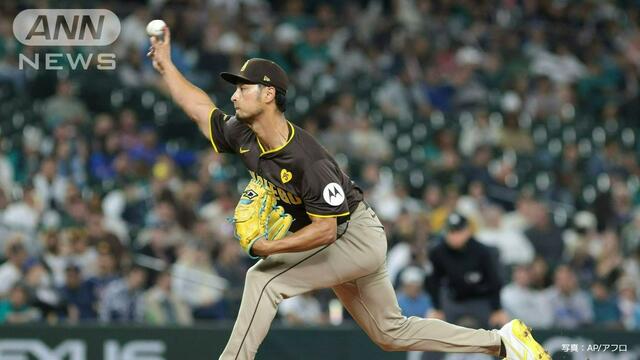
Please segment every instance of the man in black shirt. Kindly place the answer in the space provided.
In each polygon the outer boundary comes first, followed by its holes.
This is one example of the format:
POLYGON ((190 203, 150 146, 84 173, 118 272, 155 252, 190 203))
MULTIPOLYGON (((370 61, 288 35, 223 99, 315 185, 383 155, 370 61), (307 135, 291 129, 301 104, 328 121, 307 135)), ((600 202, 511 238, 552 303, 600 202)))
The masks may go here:
POLYGON ((501 309, 500 298, 501 282, 499 276, 497 257, 494 249, 480 243, 473 238, 467 219, 460 214, 454 212, 448 216, 445 240, 437 244, 430 252, 430 260, 433 266, 432 276, 427 280, 427 286, 433 299, 434 309, 430 315, 435 318, 445 319, 454 323, 463 323, 468 326, 472 324, 477 327, 500 326, 507 322, 506 313, 501 309))
POLYGON ((516 324, 498 331, 468 329, 437 320, 402 316, 385 264, 387 245, 384 229, 373 210, 363 201, 362 192, 341 170, 331 155, 310 135, 287 120, 284 114, 288 79, 286 74, 275 62, 256 58, 247 60, 237 74, 221 73, 222 78, 237 86, 232 98, 236 115, 227 115, 215 106, 207 95, 184 78, 170 60, 170 31, 165 27, 164 41, 153 38, 149 55, 168 86, 174 100, 198 125, 203 134, 209 138, 215 151, 237 153, 254 177, 278 193, 278 203, 295 218, 292 233, 277 241, 256 240, 251 249, 253 255, 264 257, 247 272, 241 306, 230 339, 219 359, 253 359, 276 314, 278 304, 284 299, 302 294, 311 290, 330 287, 360 326, 383 349, 391 351, 415 350, 453 352, 476 352, 521 359, 528 354, 534 358, 543 351, 528 333, 524 325, 516 324))

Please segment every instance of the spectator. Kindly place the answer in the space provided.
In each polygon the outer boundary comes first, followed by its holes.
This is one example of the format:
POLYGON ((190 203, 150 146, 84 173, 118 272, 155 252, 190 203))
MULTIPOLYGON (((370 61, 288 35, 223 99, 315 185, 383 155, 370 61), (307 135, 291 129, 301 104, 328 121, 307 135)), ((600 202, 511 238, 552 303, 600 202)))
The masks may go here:
POLYGON ((630 330, 636 330, 640 328, 640 300, 638 302, 637 291, 631 278, 624 277, 617 282, 618 298, 618 306, 621 316, 622 323, 625 329, 630 330))
MULTIPOLYGON (((349 133, 348 144, 350 145, 349 152, 351 154, 356 158, 367 159, 378 161, 383 161, 387 160, 391 157, 392 149, 388 141, 379 130, 372 128, 370 122, 366 119, 356 119, 352 127, 353 127, 349 133)), ((350 122, 354 122, 352 118, 350 122)))
POLYGON ((89 212, 87 204, 80 196, 80 194, 76 193, 78 189, 73 189, 71 186, 68 190, 67 199, 61 215, 60 227, 66 230, 70 230, 74 237, 79 237, 81 233, 83 237, 86 237, 84 226, 85 227, 89 212))
MULTIPOLYGON (((65 179, 67 183, 70 182, 82 186, 86 186, 87 184, 86 154, 87 148, 86 142, 82 139, 57 142, 54 152, 59 177, 65 179)), ((62 205, 62 200, 58 202, 62 205)))
POLYGON ((8 205, 3 214, 3 223, 11 229, 30 234, 36 230, 43 210, 42 205, 37 199, 35 189, 30 185, 26 185, 23 189, 23 196, 21 201, 12 203, 8 205))
POLYGON ((95 248, 89 245, 86 231, 83 229, 74 229, 69 231, 68 235, 69 239, 69 250, 68 259, 72 262, 80 267, 83 275, 90 277, 96 274, 96 266, 98 254, 95 248))
POLYGON ((472 155, 476 151, 478 147, 486 145, 492 146, 498 143, 500 131, 496 124, 489 121, 489 117, 486 111, 478 111, 475 115, 468 123, 464 124, 460 138, 459 147, 463 155, 468 156, 472 155))
POLYGON ((535 207, 534 204, 535 200, 531 191, 522 191, 517 198, 514 211, 509 212, 504 215, 502 221, 503 226, 512 230, 524 232, 531 227, 532 215, 535 207))
POLYGON ((638 249, 640 249, 640 207, 637 207, 633 213, 632 220, 628 224, 623 227, 622 232, 622 249, 624 253, 632 253, 638 249))
POLYGON ((456 210, 464 214, 474 223, 479 224, 479 227, 483 227, 482 210, 491 203, 487 196, 484 184, 482 181, 475 180, 470 182, 467 187, 467 194, 460 197, 456 205, 456 210))
POLYGON ((597 230, 597 219, 591 212, 585 211, 580 211, 575 214, 573 218, 572 226, 564 232, 563 237, 567 252, 568 257, 574 257, 577 251, 582 251, 591 256, 598 256, 601 250, 601 243, 602 243, 597 230))
POLYGON ((67 264, 66 254, 64 252, 63 247, 60 241, 60 233, 56 230, 49 230, 42 233, 41 237, 43 244, 43 250, 41 258, 42 262, 51 272, 53 283, 57 288, 63 285, 65 281, 65 268, 67 264))
POLYGON ((278 310, 283 319, 284 323, 290 325, 318 325, 326 323, 326 314, 323 313, 321 306, 318 300, 313 296, 313 292, 309 292, 298 296, 283 300, 279 305, 278 310))
POLYGON ((98 298, 101 299, 104 297, 104 289, 112 282, 120 279, 118 261, 114 255, 106 252, 98 255, 97 260, 97 272, 95 276, 91 277, 87 280, 91 285, 98 298))
POLYGON ((595 217, 592 213, 586 211, 582 211, 575 214, 573 221, 572 227, 564 231, 563 235, 564 243, 566 247, 568 257, 572 260, 568 261, 577 274, 579 283, 583 287, 588 287, 597 276, 596 271, 596 261, 595 259, 602 250, 602 243, 600 235, 597 231, 597 221, 595 217))
POLYGON ((554 85, 547 76, 542 76, 537 79, 537 86, 535 91, 529 96, 527 101, 524 106, 524 110, 526 114, 535 119, 543 119, 552 114, 558 114, 560 111, 561 103, 557 92, 554 88, 554 85))
POLYGON ((6 296, 13 287, 19 282, 20 282, 23 276, 23 268, 28 257, 26 250, 23 244, 22 237, 18 236, 14 236, 11 240, 8 241, 5 253, 7 259, 0 267, 0 297, 6 296))
POLYGON ((618 243, 618 238, 615 232, 611 231, 604 231, 602 238, 602 249, 599 255, 596 267, 596 273, 599 279, 602 279, 609 287, 614 287, 618 279, 623 273, 623 260, 618 243))
POLYGON ((606 328, 619 328, 621 324, 621 316, 616 297, 610 293, 610 291, 606 284, 602 281, 595 281, 591 286, 591 293, 594 316, 593 322, 595 326, 606 328))
POLYGON ((228 282, 228 286, 224 294, 225 302, 229 304, 228 308, 231 313, 228 315, 232 318, 235 318, 234 309, 239 309, 240 304, 242 297, 245 274, 249 267, 246 261, 244 261, 242 252, 237 246, 237 241, 229 239, 221 242, 218 256, 214 263, 215 271, 228 282))
POLYGON ((531 284, 532 288, 539 290, 543 290, 550 286, 552 282, 550 268, 549 270, 549 265, 545 259, 539 256, 537 256, 533 261, 531 265, 531 284))
POLYGON ((138 129, 138 119, 135 111, 129 108, 125 108, 120 112, 119 121, 119 133, 120 139, 119 143, 123 149, 127 151, 133 148, 138 145, 141 141, 138 129))
POLYGON ((29 297, 27 289, 21 285, 14 285, 9 292, 8 300, 0 300, 0 324, 22 324, 40 321, 41 316, 38 310, 29 304, 29 297))
POLYGON ((173 279, 172 283, 175 287, 176 292, 182 300, 186 302, 191 308, 195 319, 221 319, 227 316, 223 299, 223 295, 227 285, 226 280, 218 276, 215 272, 214 268, 211 263, 210 256, 202 246, 195 244, 188 244, 183 247, 182 252, 172 270, 173 279))
POLYGON ((529 265, 524 264, 514 266, 512 276, 512 282, 504 287, 501 292, 501 300, 504 308, 510 317, 520 319, 533 328, 539 328, 543 329, 551 327, 553 320, 553 316, 551 307, 546 298, 541 291, 537 290, 531 288, 531 270, 529 265))
MULTIPOLYGON (((6 197, 6 194, 9 194, 14 185, 14 171, 12 166, 9 161, 9 157, 4 152, 0 156, 0 192, 2 197, 6 197)), ((6 147, 5 143, 0 139, 0 148, 6 147)), ((0 217, 1 215, 1 211, 6 207, 6 203, 5 206, 0 207, 0 217)))
POLYGON ((6 208, 9 203, 9 199, 7 197, 6 192, 1 186, 0 189, 0 221, 2 220, 3 216, 3 212, 6 208))
POLYGON ((139 253, 146 256, 163 261, 164 266, 168 266, 176 261, 177 257, 175 247, 168 243, 169 239, 169 235, 165 226, 159 224, 151 228, 144 235, 143 241, 147 243, 140 249, 139 253))
POLYGON ((66 194, 67 179, 58 173, 56 161, 52 158, 43 160, 40 170, 34 177, 34 186, 38 197, 42 203, 45 209, 61 210, 63 206, 66 194))
POLYGON ((624 266, 624 270, 625 276, 633 280, 636 288, 640 290, 640 246, 634 252, 630 254, 629 258, 625 260, 624 266))
POLYGON ((99 308, 99 319, 103 322, 141 322, 143 319, 143 287, 147 276, 146 272, 143 268, 133 267, 124 278, 111 282, 104 290, 99 308))
POLYGON ((466 180, 469 184, 469 188, 471 189, 471 184, 475 183, 479 183, 483 185, 483 191, 486 186, 492 182, 492 178, 488 168, 492 158, 492 151, 490 146, 486 145, 480 145, 467 160, 466 163, 462 169, 466 180))
MULTIPOLYGON (((414 222, 411 216, 404 216, 399 218, 394 227, 390 228, 394 235, 390 239, 394 239, 395 245, 388 251, 387 262, 388 272, 391 280, 394 284, 398 283, 400 273, 406 268, 412 264, 421 268, 426 272, 431 272, 431 265, 428 259, 428 230, 421 234, 418 232, 419 222, 414 222)), ((423 223, 428 223, 428 218, 423 223)))
POLYGON ((525 231, 525 234, 533 246, 537 255, 541 256, 553 266, 561 261, 564 253, 564 244, 561 231, 551 220, 546 206, 540 203, 535 203, 532 216, 533 220, 532 225, 529 229, 525 231))
POLYGON ((430 211, 430 227, 435 234, 441 231, 446 230, 446 222, 448 218, 454 211, 457 204, 459 200, 459 192, 457 188, 453 185, 446 188, 443 196, 442 201, 439 206, 435 208, 430 211))
POLYGON ((174 201, 172 195, 158 200, 153 209, 147 216, 147 227, 150 228, 159 227, 166 234, 164 234, 166 246, 175 246, 183 241, 188 235, 178 221, 179 210, 174 201))
POLYGON ((54 129, 64 122, 69 121, 80 123, 85 122, 89 116, 86 107, 79 99, 74 96, 74 84, 68 80, 62 80, 58 82, 55 95, 47 99, 43 105, 43 114, 46 114, 46 123, 50 129, 54 129))
POLYGON ((144 318, 146 323, 157 325, 171 325, 175 324, 182 325, 190 325, 193 321, 190 308, 178 297, 173 293, 171 284, 172 280, 171 274, 167 272, 163 272, 156 277, 156 281, 153 287, 146 291, 144 295, 144 318))
POLYGON ((486 245, 495 247, 499 250, 500 256, 500 262, 505 265, 524 264, 530 263, 533 259, 534 255, 534 250, 529 240, 525 237, 523 233, 503 227, 501 223, 502 212, 500 208, 496 206, 488 206, 483 209, 482 215, 484 216, 485 226, 477 232, 476 237, 480 242, 486 245))
POLYGON ((415 266, 411 266, 404 269, 401 274, 400 279, 400 288, 397 294, 398 304, 402 310, 402 314, 408 317, 412 316, 423 317, 431 310, 432 305, 431 300, 423 288, 425 276, 424 270, 415 266))
POLYGON ((578 287, 577 280, 574 271, 566 265, 561 265, 556 269, 554 277, 554 285, 548 291, 547 295, 552 308, 554 319, 554 326, 559 328, 568 329, 575 329, 581 326, 590 324, 593 320, 593 313, 592 304, 587 294, 578 287))
MULTIPOLYGON (((99 144, 96 149, 92 152, 89 162, 90 175, 95 179, 99 181, 112 181, 117 178, 116 160, 121 153, 121 150, 118 135, 115 133, 108 133, 101 139, 99 138, 97 142, 99 144)), ((96 123, 96 127, 100 124, 96 123)))
POLYGON ((55 286, 50 272, 45 266, 36 259, 31 259, 24 265, 24 279, 23 283, 27 288, 32 298, 32 305, 37 308, 44 318, 48 321, 54 323, 57 318, 58 308, 60 304, 60 299, 59 294, 55 286))
POLYGON ((70 323, 74 323, 90 321, 97 319, 97 306, 98 298, 92 282, 84 280, 80 267, 74 264, 69 264, 65 270, 65 284, 61 287, 60 291, 62 303, 66 306, 65 313, 67 319, 70 323))
POLYGON ((148 167, 151 167, 162 153, 161 147, 158 143, 158 138, 154 129, 150 127, 141 128, 140 137, 140 144, 135 145, 129 152, 131 159, 135 161, 138 161, 148 167))
POLYGON ((517 121, 514 117, 507 117, 504 128, 502 130, 500 137, 500 147, 506 150, 513 150, 520 154, 531 154, 534 149, 534 145, 533 140, 530 134, 519 127, 517 121))
POLYGON ((441 130, 436 136, 435 144, 428 145, 425 150, 430 169, 436 173, 440 181, 449 182, 453 173, 461 165, 461 159, 456 148, 457 141, 454 133, 447 129, 445 130, 441 130))
POLYGON ((133 49, 140 49, 148 44, 148 36, 146 33, 145 27, 149 20, 149 12, 146 6, 137 6, 122 22, 121 40, 118 44, 119 46, 118 50, 120 56, 125 49, 135 48, 133 49))
POLYGON ((125 250, 122 242, 115 234, 106 229, 106 221, 101 211, 91 211, 87 218, 87 243, 90 249, 94 249, 98 252, 102 253, 107 252, 112 253, 117 257, 123 256, 125 250))

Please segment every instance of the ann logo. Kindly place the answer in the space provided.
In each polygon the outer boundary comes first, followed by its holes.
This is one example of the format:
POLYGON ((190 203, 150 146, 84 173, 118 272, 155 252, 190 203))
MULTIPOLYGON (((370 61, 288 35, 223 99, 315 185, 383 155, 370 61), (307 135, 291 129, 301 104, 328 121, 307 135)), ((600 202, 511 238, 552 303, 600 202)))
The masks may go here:
POLYGON ((27 9, 19 13, 13 21, 13 31, 17 40, 28 46, 105 46, 114 42, 117 38, 121 29, 118 17, 111 11, 104 9, 27 9))
POLYGON ((109 45, 118 39, 121 29, 120 21, 114 13, 106 9, 28 9, 20 12, 13 21, 13 33, 17 40, 26 46, 43 46, 49 48, 45 51, 34 51, 31 57, 20 52, 18 60, 18 67, 21 71, 27 66, 37 70, 41 69, 59 71, 69 68, 74 71, 78 68, 86 70, 93 65, 99 70, 116 70, 116 54, 91 50, 74 53, 64 49, 68 47, 82 46, 101 47, 109 45), (63 51, 59 52, 57 47, 62 47, 63 51))

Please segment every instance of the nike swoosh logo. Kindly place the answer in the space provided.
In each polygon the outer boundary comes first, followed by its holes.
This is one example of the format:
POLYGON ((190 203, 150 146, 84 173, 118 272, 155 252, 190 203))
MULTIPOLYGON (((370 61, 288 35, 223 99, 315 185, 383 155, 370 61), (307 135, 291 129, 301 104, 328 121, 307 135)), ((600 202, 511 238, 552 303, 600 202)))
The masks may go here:
POLYGON ((242 147, 240 147, 239 152, 241 154, 251 151, 248 149, 246 149, 242 147))

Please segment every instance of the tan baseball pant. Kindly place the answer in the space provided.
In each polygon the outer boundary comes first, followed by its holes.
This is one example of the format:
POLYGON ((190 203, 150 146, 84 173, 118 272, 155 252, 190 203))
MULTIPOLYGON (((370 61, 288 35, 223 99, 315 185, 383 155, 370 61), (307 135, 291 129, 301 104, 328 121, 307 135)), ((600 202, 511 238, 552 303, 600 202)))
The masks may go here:
POLYGON ((468 329, 438 320, 403 316, 400 309, 386 269, 386 258, 387 242, 383 227, 373 211, 361 203, 352 214, 345 233, 332 244, 304 252, 272 255, 256 263, 247 273, 240 310, 230 338, 219 360, 254 359, 259 346, 265 337, 276 314, 278 304, 284 299, 316 289, 331 287, 339 299, 358 324, 378 346, 387 351, 427 351, 480 353, 498 355, 501 339, 496 331, 468 329))

